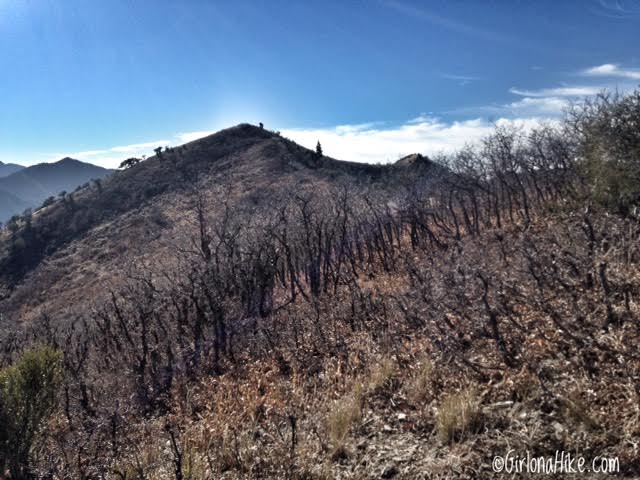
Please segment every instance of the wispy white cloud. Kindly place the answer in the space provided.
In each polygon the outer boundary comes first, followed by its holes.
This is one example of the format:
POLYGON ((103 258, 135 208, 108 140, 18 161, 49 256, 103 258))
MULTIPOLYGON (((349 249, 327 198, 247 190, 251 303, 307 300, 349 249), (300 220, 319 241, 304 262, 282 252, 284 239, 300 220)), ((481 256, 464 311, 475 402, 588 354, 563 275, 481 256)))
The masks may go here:
POLYGON ((525 97, 516 101, 500 104, 494 104, 460 108, 449 111, 446 113, 458 115, 477 115, 494 117, 497 116, 513 119, 535 117, 556 118, 560 117, 568 106, 570 106, 570 102, 567 98, 557 97, 525 97))
MULTIPOLYGON (((510 88, 509 92, 521 98, 511 102, 472 108, 459 109, 454 113, 470 116, 475 114, 475 118, 461 121, 445 121, 430 113, 424 113, 397 126, 386 126, 381 123, 309 129, 285 129, 282 133, 289 138, 309 148, 314 148, 317 141, 321 142, 326 153, 337 158, 372 163, 385 163, 411 153, 436 154, 440 152, 452 152, 469 143, 476 143, 493 131, 495 125, 504 126, 512 125, 527 130, 544 123, 556 124, 573 101, 598 94, 606 85, 565 85, 558 87, 531 89, 510 88), (488 120, 488 116, 500 118, 492 122, 488 120)), ((612 74, 632 78, 636 75, 634 70, 623 70, 614 65, 607 65, 588 69, 593 75, 612 74)))
POLYGON ((461 75, 455 74, 443 73, 439 76, 446 79, 453 80, 459 83, 459 85, 464 86, 472 82, 477 81, 482 79, 476 76, 461 75))
POLYGON ((372 129, 376 126, 384 125, 384 122, 369 122, 365 123, 346 125, 340 125, 335 127, 336 132, 343 135, 349 134, 372 129))
POLYGON ((471 25, 436 13, 432 10, 417 7, 411 4, 397 0, 381 0, 381 4, 406 16, 427 22, 433 25, 462 34, 486 39, 492 41, 511 42, 511 38, 489 29, 481 29, 471 25))
POLYGON ((57 153, 47 155, 49 161, 56 161, 63 157, 71 157, 78 160, 90 162, 108 168, 117 168, 122 160, 126 157, 138 157, 153 154, 153 149, 162 146, 170 145, 174 142, 165 139, 127 145, 116 146, 104 149, 81 151, 70 153, 57 153))
POLYGON ((411 119, 406 122, 406 123, 411 124, 417 124, 425 122, 427 122, 431 119, 435 117, 434 113, 433 112, 425 113, 423 112, 417 117, 411 119))
POLYGON ((158 147, 159 146, 166 146, 173 142, 167 140, 156 140, 158 141, 147 142, 135 144, 114 147, 109 150, 117 153, 125 153, 127 154, 138 153, 142 151, 148 151, 158 147))
MULTIPOLYGON (((394 161, 403 156, 413 153, 432 155, 451 152, 470 144, 475 143, 492 132, 495 125, 514 125, 528 130, 543 121, 552 123, 554 110, 551 106, 545 107, 538 105, 540 99, 525 98, 519 102, 514 102, 510 108, 523 114, 517 118, 501 118, 493 122, 481 117, 460 121, 446 121, 430 114, 423 114, 398 125, 390 125, 383 122, 372 122, 332 126, 320 128, 288 128, 281 131, 282 135, 293 140, 310 149, 315 148, 317 140, 322 143, 324 151, 330 156, 345 160, 372 163, 385 163, 394 161), (530 100, 534 101, 535 107, 526 104, 530 100), (523 116, 532 112, 537 115, 523 116), (541 113, 550 113, 546 116, 540 116, 541 113)), ((125 157, 150 155, 156 146, 174 146, 204 137, 214 132, 207 130, 192 131, 175 134, 173 141, 165 140, 146 142, 95 150, 82 151, 69 154, 54 154, 48 160, 54 161, 67 156, 110 168, 116 168, 125 157)))
MULTIPOLYGON (((104 155, 104 154, 109 152, 109 150, 89 150, 87 151, 77 152, 73 154, 73 156, 74 154, 76 159, 93 157, 99 155, 104 155)), ((58 159, 58 156, 56 156, 56 159, 58 159)))
MULTIPOLYGON (((513 118, 502 117, 494 122, 482 117, 459 121, 446 121, 434 115, 425 113, 398 125, 390 125, 384 122, 372 122, 332 126, 320 128, 289 128, 281 130, 281 134, 312 150, 318 140, 322 143, 324 151, 330 156, 345 160, 370 163, 387 163, 412 153, 420 153, 433 156, 439 153, 448 153, 478 141, 492 132, 495 125, 514 125, 527 130, 543 122, 553 122, 558 110, 565 105, 563 99, 527 98, 496 108, 492 113, 513 113, 513 118)), ((175 135, 172 141, 167 139, 94 150, 52 155, 50 161, 58 160, 65 155, 109 168, 116 168, 125 157, 148 155, 158 146, 173 146, 199 139, 213 133, 210 129, 188 132, 182 132, 175 135)))
POLYGON ((582 74, 586 76, 597 77, 613 77, 624 78, 634 80, 640 80, 640 69, 622 68, 617 64, 610 64, 604 64, 592 67, 582 71, 582 74))
POLYGON ((509 92, 520 96, 531 97, 582 97, 595 95, 601 91, 604 87, 594 86, 565 86, 567 87, 546 88, 535 90, 525 90, 512 87, 509 92))
POLYGON ((187 132, 177 133, 176 137, 180 144, 190 142, 209 135, 216 132, 212 130, 202 130, 200 131, 187 132))
POLYGON ((492 111, 495 113, 509 113, 513 116, 552 116, 557 117, 561 116, 570 105, 572 101, 579 101, 586 97, 594 96, 607 88, 605 85, 562 85, 564 86, 535 89, 522 89, 514 87, 510 88, 509 92, 522 98, 518 100, 504 104, 486 107, 488 111, 492 111))
MULTIPOLYGON (((559 87, 532 89, 511 88, 509 92, 517 97, 511 102, 463 108, 448 112, 467 117, 467 120, 447 121, 431 112, 421 114, 400 124, 393 125, 379 121, 356 124, 338 125, 321 128, 290 128, 281 130, 283 135, 309 148, 315 148, 316 142, 320 141, 326 154, 340 159, 373 163, 386 163, 412 153, 421 153, 429 155, 457 150, 466 144, 477 142, 493 131, 495 125, 515 125, 527 130, 543 122, 556 122, 573 100, 599 93, 605 86, 564 85, 559 87), (497 117, 495 121, 488 120, 497 117)), ((125 157, 150 155, 155 147, 180 145, 212 134, 212 129, 178 133, 167 139, 50 156, 51 162, 67 155, 111 168, 116 168, 125 157)), ((640 79, 640 70, 624 69, 616 64, 605 64, 583 70, 580 74, 591 77, 621 77, 629 79, 640 79)), ((440 74, 445 78, 458 81, 474 81, 479 77, 449 74, 440 74)))
MULTIPOLYGON (((513 87, 509 89, 510 93, 524 98, 504 105, 487 107, 496 112, 510 111, 514 115, 527 115, 531 116, 550 115, 560 116, 572 101, 579 101, 586 97, 594 96, 605 90, 613 88, 624 89, 631 86, 629 82, 621 85, 604 80, 604 84, 594 85, 564 85, 557 87, 534 89, 524 89, 513 87)), ((616 64, 605 64, 581 70, 578 74, 587 77, 614 77, 630 79, 640 79, 640 70, 628 69, 622 69, 616 64)))
POLYGON ((394 161, 403 156, 414 153, 420 153, 433 156, 439 153, 452 152, 469 144, 476 143, 493 131, 495 125, 512 125, 528 129, 548 119, 537 118, 501 119, 494 122, 479 118, 462 121, 447 122, 439 118, 422 115, 416 119, 410 120, 400 125, 376 128, 352 125, 349 129, 344 126, 308 129, 286 129, 282 131, 283 135, 308 148, 314 148, 317 141, 320 141, 326 154, 339 159, 370 163, 386 163, 394 161))
POLYGON ((600 0, 597 4, 589 8, 592 13, 609 18, 627 20, 640 18, 640 3, 636 0, 600 0))
POLYGON ((547 115, 551 115, 556 116, 562 114, 565 109, 569 106, 569 102, 565 99, 557 97, 542 97, 538 98, 526 97, 522 99, 505 105, 504 107, 517 114, 524 114, 532 116, 547 115))

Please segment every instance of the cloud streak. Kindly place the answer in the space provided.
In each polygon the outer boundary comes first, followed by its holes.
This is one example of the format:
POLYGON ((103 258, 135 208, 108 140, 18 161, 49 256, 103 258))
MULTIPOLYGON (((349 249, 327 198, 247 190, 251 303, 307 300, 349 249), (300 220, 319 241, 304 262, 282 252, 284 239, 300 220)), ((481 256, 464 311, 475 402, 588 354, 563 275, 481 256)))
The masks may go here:
POLYGON ((547 88, 536 90, 524 90, 513 87, 509 90, 509 92, 519 96, 532 97, 582 97, 595 95, 601 91, 603 87, 595 86, 566 86, 568 87, 547 88))
POLYGON ((638 69, 621 68, 618 64, 602 64, 604 65, 595 66, 582 71, 583 76, 598 77, 611 77, 624 78, 634 80, 640 80, 640 70, 638 69))
POLYGON ((382 5, 406 16, 431 23, 433 25, 465 35, 482 38, 493 41, 506 42, 512 41, 512 39, 504 35, 488 30, 477 28, 465 23, 443 16, 437 14, 432 11, 416 7, 398 0, 381 0, 382 5))
POLYGON ((174 142, 165 139, 127 145, 116 146, 104 149, 81 151, 70 153, 58 153, 48 155, 50 161, 56 161, 63 157, 71 157, 78 160, 85 161, 107 168, 117 168, 122 160, 128 157, 137 157, 152 154, 153 149, 162 146, 170 145, 174 142))
POLYGON ((481 77, 463 75, 444 73, 442 73, 440 77, 450 80, 458 81, 459 85, 464 86, 472 82, 481 80, 481 77))
MULTIPOLYGON (((471 108, 467 107, 445 113, 466 116, 467 120, 447 121, 432 113, 424 113, 417 117, 395 125, 384 122, 371 122, 356 124, 336 125, 319 128, 289 128, 281 130, 283 135, 310 149, 315 148, 316 142, 320 140, 326 153, 334 158, 369 163, 387 163, 412 153, 431 155, 452 152, 470 143, 476 143, 493 131, 495 125, 514 125, 528 130, 542 122, 552 123, 557 122, 572 101, 597 94, 604 89, 604 85, 565 85, 557 87, 528 89, 512 87, 508 92, 517 97, 513 101, 471 108), (488 120, 497 117, 495 121, 488 120)), ((123 159, 134 156, 150 155, 155 147, 162 146, 174 146, 190 142, 214 133, 213 129, 176 133, 171 138, 66 154, 50 155, 50 162, 66 155, 107 167, 116 168, 123 159)), ((618 64, 608 63, 583 70, 577 74, 587 77, 617 77, 629 79, 640 79, 640 71, 621 68, 618 64)), ((446 73, 440 73, 443 78, 463 82, 476 81, 478 77, 446 73)))
POLYGON ((600 0, 596 6, 589 8, 591 12, 597 15, 612 19, 631 20, 640 18, 640 4, 635 0, 600 0))
MULTIPOLYGON (((505 126, 509 125, 529 129, 543 122, 553 122, 556 105, 542 105, 546 99, 525 99, 513 103, 509 108, 523 112, 535 112, 536 115, 516 118, 501 118, 494 122, 481 117, 460 121, 446 121, 435 116, 424 114, 397 125, 390 125, 383 122, 373 122, 331 126, 320 128, 290 128, 281 130, 282 135, 310 149, 314 149, 317 141, 320 141, 326 154, 338 159, 369 163, 388 163, 413 153, 420 153, 433 156, 442 153, 450 153, 470 144, 476 143, 491 133, 496 125, 505 126), (546 116, 537 115, 546 112, 546 116), (530 101, 536 105, 529 105, 530 101)), ((173 146, 196 140, 214 132, 207 130, 177 133, 172 140, 160 140, 113 147, 104 149, 82 151, 69 154, 57 154, 51 156, 50 161, 56 161, 63 157, 68 156, 109 168, 117 168, 123 159, 134 156, 151 155, 153 149, 159 146, 173 146)))
POLYGON ((528 129, 550 119, 534 118, 525 118, 513 119, 501 118, 494 123, 482 118, 478 118, 462 121, 447 122, 435 117, 423 116, 417 118, 396 126, 383 127, 351 126, 340 126, 310 129, 283 129, 283 135, 310 149, 314 148, 317 141, 320 141, 326 154, 339 159, 370 163, 388 163, 413 153, 420 153, 432 156, 442 153, 450 153, 470 144, 476 143, 493 131, 495 125, 505 126, 510 125, 528 129))
POLYGON ((180 133, 176 135, 176 137, 180 144, 190 142, 209 135, 216 132, 212 130, 200 130, 202 131, 184 132, 180 133))
POLYGON ((563 98, 555 97, 526 97, 520 100, 504 105, 503 108, 510 111, 515 114, 523 114, 523 111, 526 115, 535 116, 557 116, 561 115, 570 104, 569 101, 563 98))
POLYGON ((544 117, 547 118, 558 118, 562 116, 571 103, 568 98, 558 97, 525 97, 515 101, 501 104, 495 104, 470 107, 466 107, 449 111, 446 113, 458 115, 478 115, 495 117, 499 116, 512 119, 544 117))

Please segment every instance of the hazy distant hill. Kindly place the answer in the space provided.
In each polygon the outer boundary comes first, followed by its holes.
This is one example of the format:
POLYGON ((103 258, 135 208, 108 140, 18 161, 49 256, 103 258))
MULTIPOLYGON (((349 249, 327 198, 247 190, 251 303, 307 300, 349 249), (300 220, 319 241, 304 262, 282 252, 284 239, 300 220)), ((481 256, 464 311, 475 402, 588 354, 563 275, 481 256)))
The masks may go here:
POLYGON ((9 218, 15 213, 24 211, 25 209, 29 207, 29 204, 23 200, 10 193, 0 190, 0 222, 4 221, 9 218))
POLYGON ((23 169, 24 167, 20 165, 14 164, 6 164, 2 162, 0 162, 0 178, 8 176, 23 169))
MULTIPOLYGON (((26 208, 34 208, 40 206, 43 201, 50 196, 57 196, 62 190, 70 191, 92 179, 103 178, 109 174, 110 170, 69 158, 65 158, 57 162, 40 164, 25 168, 19 167, 17 171, 0 179, 0 190, 3 194, 0 203, 0 221, 4 221, 13 214, 20 213, 26 208)), ((13 168, 9 164, 2 166, 13 168)))

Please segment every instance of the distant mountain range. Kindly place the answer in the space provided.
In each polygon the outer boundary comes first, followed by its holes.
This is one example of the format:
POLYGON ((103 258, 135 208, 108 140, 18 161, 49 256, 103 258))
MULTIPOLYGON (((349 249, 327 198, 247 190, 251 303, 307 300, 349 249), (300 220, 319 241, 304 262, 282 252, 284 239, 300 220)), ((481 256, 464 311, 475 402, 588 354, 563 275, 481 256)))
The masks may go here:
POLYGON ((13 215, 21 213, 28 208, 35 208, 41 205, 46 198, 57 195, 62 191, 72 191, 77 187, 93 179, 102 179, 113 171, 67 157, 55 163, 44 163, 28 167, 12 164, 0 164, 0 221, 6 221, 13 215))
POLYGON ((25 168, 23 166, 15 164, 7 164, 0 162, 0 178, 8 176, 16 172, 25 168))

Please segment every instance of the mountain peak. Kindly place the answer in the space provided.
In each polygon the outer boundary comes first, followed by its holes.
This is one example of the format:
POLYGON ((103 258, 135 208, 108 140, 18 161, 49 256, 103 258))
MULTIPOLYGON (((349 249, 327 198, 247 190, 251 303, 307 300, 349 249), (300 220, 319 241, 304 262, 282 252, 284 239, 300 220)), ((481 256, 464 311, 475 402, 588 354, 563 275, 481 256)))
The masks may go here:
POLYGON ((221 140, 225 143, 237 140, 262 139, 272 138, 278 134, 265 128, 247 123, 242 123, 237 125, 215 132, 201 138, 196 139, 184 145, 189 145, 208 144, 212 142, 216 142, 221 140))
POLYGON ((423 166, 427 165, 431 163, 430 159, 418 153, 414 153, 401 158, 394 163, 394 165, 399 166, 423 166))

